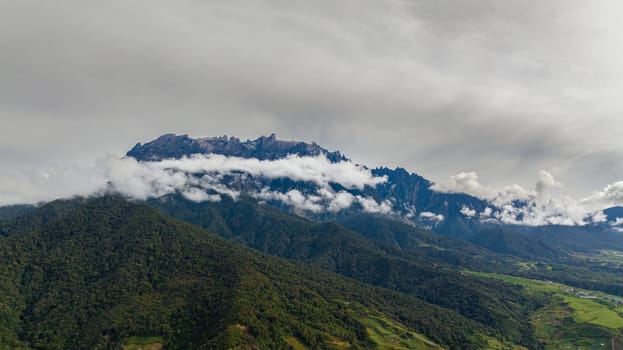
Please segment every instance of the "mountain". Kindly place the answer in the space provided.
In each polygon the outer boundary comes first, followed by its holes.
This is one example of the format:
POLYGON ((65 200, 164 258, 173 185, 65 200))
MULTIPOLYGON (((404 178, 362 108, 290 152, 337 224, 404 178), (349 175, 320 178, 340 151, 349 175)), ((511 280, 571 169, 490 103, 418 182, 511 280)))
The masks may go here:
POLYGON ((173 219, 150 207, 110 196, 89 200, 53 202, 19 218, 22 223, 33 220, 31 225, 8 225, 11 229, 0 240, 0 349, 105 349, 120 348, 135 349, 132 344, 151 344, 152 348, 183 349, 367 349, 388 346, 423 349, 481 349, 499 333, 492 328, 467 319, 452 311, 429 304, 413 296, 365 285, 318 269, 268 256, 230 242, 196 227, 173 219))
MULTIPOLYGON (((416 174, 410 173, 402 168, 391 169, 382 167, 370 170, 373 176, 388 178, 386 182, 371 186, 365 186, 363 190, 345 188, 333 183, 331 185, 335 191, 345 191, 381 202, 391 201, 394 212, 403 216, 409 216, 411 220, 424 226, 434 227, 438 232, 457 237, 468 237, 472 235, 471 220, 460 211, 464 208, 479 211, 485 210, 490 204, 475 197, 464 194, 441 193, 431 189, 432 182, 416 174), (442 223, 420 215, 424 213, 432 213, 443 217, 442 223)), ((167 134, 144 144, 139 143, 125 155, 143 162, 188 156, 195 154, 215 154, 262 160, 282 159, 289 155, 294 155, 302 157, 323 155, 333 163, 349 160, 338 151, 329 151, 314 143, 278 140, 274 134, 253 140, 242 141, 233 137, 210 137, 194 139, 186 135, 167 134)), ((255 177, 242 182, 238 179, 234 181, 225 177, 221 180, 223 184, 236 190, 259 192, 263 189, 285 193, 294 189, 306 195, 314 195, 317 187, 313 184, 285 178, 268 180, 255 177)), ((295 211, 299 214, 304 214, 279 199, 266 199, 270 204, 284 210, 295 211)), ((306 212, 306 216, 327 219, 333 218, 326 213, 306 212)))
MULTIPOLYGON (((498 222, 481 222, 477 214, 488 210, 496 210, 496 206, 484 200, 462 193, 442 193, 432 189, 432 182, 417 174, 409 172, 403 168, 390 169, 385 167, 368 169, 374 177, 387 179, 386 181, 366 185, 361 188, 349 188, 330 181, 327 188, 321 188, 314 182, 290 178, 286 176, 267 178, 260 176, 221 176, 217 178, 218 185, 241 193, 254 195, 276 208, 319 221, 337 220, 364 212, 382 212, 378 208, 366 209, 366 202, 391 206, 391 211, 387 208, 383 211, 390 217, 406 220, 419 227, 430 229, 447 236, 468 241, 499 253, 515 255, 526 258, 567 259, 570 252, 603 249, 609 246, 622 247, 623 241, 612 227, 618 217, 623 219, 623 209, 614 207, 603 212, 608 216, 609 223, 594 223, 580 227, 551 225, 540 227, 509 225, 498 222), (351 197, 351 202, 337 210, 317 210, 313 201, 327 191, 333 194, 346 194, 351 197)), ((240 141, 236 138, 221 137, 192 139, 186 135, 179 136, 167 134, 145 144, 137 144, 127 155, 143 162, 182 157, 194 154, 215 154, 262 160, 284 159, 287 155, 308 156, 324 155, 333 163, 348 160, 338 151, 330 151, 314 143, 278 140, 274 134, 268 137, 263 136, 255 140, 240 141)), ((195 181, 201 181, 201 173, 193 173, 186 176, 196 176, 195 181)), ((517 206, 526 205, 518 202, 517 206)))
MULTIPOLYGON (((248 198, 233 200, 225 198, 220 202, 194 202, 177 195, 169 195, 147 202, 171 216, 198 225, 229 239, 270 254, 307 263, 370 284, 380 286, 416 296, 426 301, 455 311, 466 317, 496 329, 509 340, 531 346, 536 344, 528 317, 531 311, 542 305, 543 300, 523 294, 521 290, 506 284, 483 280, 447 266, 444 254, 439 254, 436 250, 458 247, 459 243, 430 232, 422 235, 430 248, 415 254, 409 249, 401 251, 348 230, 335 223, 318 223, 299 217, 284 213, 269 206, 261 205, 248 198)), ((457 251, 452 258, 469 261, 474 268, 490 268, 495 264, 504 265, 503 261, 491 253, 473 247, 457 251), (467 252, 471 254, 480 257, 470 257, 467 252)))
POLYGON ((375 198, 388 199, 393 200, 395 208, 399 208, 399 212, 403 215, 409 215, 409 210, 413 210, 415 215, 428 212, 443 216, 442 222, 427 222, 426 218, 422 220, 419 215, 412 216, 412 221, 429 226, 436 231, 452 237, 467 238, 472 237, 474 229, 472 224, 473 220, 465 215, 460 211, 465 207, 480 213, 492 205, 478 198, 463 193, 444 193, 431 190, 432 182, 416 174, 408 172, 401 167, 395 169, 379 168, 371 170, 374 176, 386 176, 388 181, 378 185, 372 191, 375 198))
POLYGON ((613 207, 606 209, 603 211, 606 216, 609 223, 615 223, 619 218, 623 220, 623 207, 619 206, 615 207, 613 207))
POLYGON ((165 134, 146 144, 137 143, 126 155, 141 161, 153 161, 170 158, 179 158, 196 154, 218 154, 229 156, 247 158, 254 158, 262 160, 273 160, 283 158, 290 154, 302 156, 317 156, 321 154, 327 157, 330 161, 335 162, 347 160, 340 152, 330 152, 315 143, 310 144, 302 142, 277 140, 275 134, 260 137, 255 140, 242 141, 237 138, 224 136, 220 137, 191 138, 187 135, 165 134))
MULTIPOLYGON (((546 345, 540 317, 554 308, 558 316, 583 322, 561 295, 580 287, 601 296, 609 311, 615 310, 623 290, 620 233, 613 229, 623 214, 618 206, 604 211, 608 221, 575 227, 555 226, 529 227, 479 221, 477 214, 492 204, 465 194, 436 192, 429 180, 400 168, 368 168, 353 165, 339 152, 325 149, 314 143, 276 140, 275 135, 246 141, 224 137, 194 139, 170 134, 132 148, 127 155, 139 161, 130 165, 159 172, 153 181, 175 175, 160 194, 132 202, 117 195, 56 201, 46 204, 0 207, 0 349, 164 349, 490 349, 542 349, 546 345), (248 168, 221 172, 223 156, 194 157, 180 161, 148 163, 171 158, 181 159, 199 153, 233 157, 248 168), (321 206, 327 199, 338 202, 337 210, 321 206), (187 161, 212 167, 185 167, 187 161), (189 195, 191 189, 205 192, 200 196, 189 195), (288 169, 295 160, 301 168, 288 169), (567 285, 558 288, 553 281, 567 285)), ((611 315, 616 320, 599 336, 584 328, 582 337, 616 339, 619 316, 611 315)), ((571 339, 574 335, 557 332, 554 322, 548 334, 571 339)))

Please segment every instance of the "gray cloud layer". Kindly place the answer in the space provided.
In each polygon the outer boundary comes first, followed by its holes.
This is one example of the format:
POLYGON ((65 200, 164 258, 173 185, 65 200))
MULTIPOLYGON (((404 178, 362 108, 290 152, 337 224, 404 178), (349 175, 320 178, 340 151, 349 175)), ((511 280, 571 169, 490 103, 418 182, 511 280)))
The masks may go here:
POLYGON ((81 0, 41 1, 4 1, 0 15, 0 179, 5 182, 20 176, 29 176, 42 164, 75 164, 86 168, 94 155, 122 152, 137 141, 145 141, 165 132, 189 133, 198 136, 229 134, 247 138, 274 132, 291 139, 314 140, 330 148, 340 149, 358 162, 373 165, 400 165, 436 180, 467 170, 476 171, 496 188, 512 182, 527 186, 534 172, 544 168, 567 184, 566 190, 577 196, 621 179, 623 151, 620 135, 623 131, 623 52, 621 42, 623 3, 603 0, 503 1, 492 0, 342 1, 171 1, 155 0, 90 2, 81 0))

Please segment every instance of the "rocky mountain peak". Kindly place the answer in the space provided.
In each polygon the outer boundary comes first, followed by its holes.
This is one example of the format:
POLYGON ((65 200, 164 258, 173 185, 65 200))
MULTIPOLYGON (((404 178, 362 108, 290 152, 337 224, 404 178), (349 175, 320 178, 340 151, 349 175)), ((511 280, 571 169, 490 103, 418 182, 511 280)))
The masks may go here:
POLYGON ((192 138, 186 135, 165 134, 145 144, 137 143, 126 155, 141 161, 155 161, 168 158, 178 158, 195 154, 217 154, 247 158, 256 158, 262 160, 271 160, 283 158, 292 154, 302 156, 315 156, 323 154, 332 162, 337 162, 347 160, 340 152, 336 151, 331 152, 323 148, 314 142, 310 143, 281 140, 280 141, 274 133, 268 136, 262 136, 254 140, 241 141, 239 138, 223 136, 215 137, 192 138))

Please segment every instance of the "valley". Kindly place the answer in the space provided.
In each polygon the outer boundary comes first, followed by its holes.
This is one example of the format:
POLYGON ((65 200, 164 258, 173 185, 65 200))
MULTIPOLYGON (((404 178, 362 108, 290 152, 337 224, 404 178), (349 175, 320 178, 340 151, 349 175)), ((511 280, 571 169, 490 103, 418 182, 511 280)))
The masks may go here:
POLYGON ((623 341, 623 300, 619 297, 595 291, 577 289, 569 286, 549 281, 535 280, 496 274, 469 271, 470 274, 501 280, 524 287, 528 293, 543 293, 553 296, 551 303, 536 311, 531 317, 531 321, 534 326, 537 339, 545 345, 545 349, 572 349, 591 350, 598 349, 619 350, 623 341))

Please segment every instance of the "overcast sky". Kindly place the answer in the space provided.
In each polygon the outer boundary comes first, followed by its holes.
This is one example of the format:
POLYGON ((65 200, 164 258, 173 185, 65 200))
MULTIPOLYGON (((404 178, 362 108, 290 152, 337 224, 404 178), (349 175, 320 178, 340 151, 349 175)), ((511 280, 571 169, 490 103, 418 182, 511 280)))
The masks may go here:
POLYGON ((164 133, 216 136, 226 134, 247 139, 276 132, 279 138, 315 141, 332 150, 338 149, 358 163, 404 167, 439 182, 461 172, 477 171, 480 181, 494 187, 516 183, 531 188, 542 169, 552 173, 574 196, 583 196, 623 178, 623 3, 619 1, 538 0, 285 1, 190 1, 186 0, 62 1, 0 0, 0 180, 28 176, 47 167, 85 166, 108 154, 121 155, 137 142, 146 142, 164 133))

